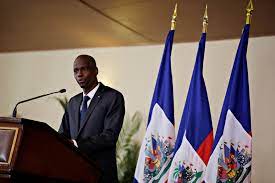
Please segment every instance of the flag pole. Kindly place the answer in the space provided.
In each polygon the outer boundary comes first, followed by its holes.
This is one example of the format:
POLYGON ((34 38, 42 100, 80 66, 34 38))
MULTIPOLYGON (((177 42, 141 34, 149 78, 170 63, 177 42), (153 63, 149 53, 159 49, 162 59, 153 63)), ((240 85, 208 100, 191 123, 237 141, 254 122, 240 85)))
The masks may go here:
POLYGON ((177 12, 177 3, 176 3, 172 18, 171 23, 171 30, 175 30, 176 26, 176 22, 177 12))
POLYGON ((208 21, 207 7, 207 3, 205 9, 205 10, 203 18, 203 27, 202 31, 203 33, 207 33, 208 21))
POLYGON ((251 23, 251 19, 253 10, 254 10, 252 0, 250 0, 247 6, 246 11, 246 23, 247 25, 251 23))

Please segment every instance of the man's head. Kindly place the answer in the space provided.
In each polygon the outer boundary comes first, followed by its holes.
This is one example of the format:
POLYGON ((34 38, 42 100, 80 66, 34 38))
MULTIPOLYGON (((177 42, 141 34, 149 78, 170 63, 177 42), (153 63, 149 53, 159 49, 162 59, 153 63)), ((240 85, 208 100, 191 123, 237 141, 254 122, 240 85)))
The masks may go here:
POLYGON ((86 94, 94 88, 98 83, 97 77, 98 71, 97 66, 96 68, 96 63, 94 58, 88 55, 80 55, 75 59, 73 67, 74 75, 74 76, 76 80, 79 85, 83 90, 85 94, 86 94))

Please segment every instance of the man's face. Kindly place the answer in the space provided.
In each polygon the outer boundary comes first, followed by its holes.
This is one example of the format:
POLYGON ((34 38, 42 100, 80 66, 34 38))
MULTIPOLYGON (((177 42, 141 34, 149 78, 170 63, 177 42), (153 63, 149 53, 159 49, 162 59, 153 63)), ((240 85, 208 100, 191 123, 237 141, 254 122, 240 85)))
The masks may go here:
POLYGON ((81 58, 77 58, 74 62, 73 71, 74 69, 74 76, 77 82, 82 89, 83 87, 84 92, 87 91, 91 90, 97 83, 97 74, 98 72, 96 66, 89 62, 87 59, 83 58, 79 57, 81 58))

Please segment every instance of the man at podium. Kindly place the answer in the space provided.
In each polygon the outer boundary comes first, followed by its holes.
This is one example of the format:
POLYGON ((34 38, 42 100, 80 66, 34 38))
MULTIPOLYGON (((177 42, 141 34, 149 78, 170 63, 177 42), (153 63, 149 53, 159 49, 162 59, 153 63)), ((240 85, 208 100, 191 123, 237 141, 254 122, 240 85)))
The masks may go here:
POLYGON ((59 131, 60 133, 73 142, 76 147, 99 165, 103 172, 102 182, 118 182, 116 160, 116 144, 123 122, 125 112, 124 99, 122 94, 116 90, 104 85, 97 80, 98 69, 94 57, 87 55, 79 55, 75 60, 73 66, 74 76, 78 84, 82 88, 83 92, 76 95, 70 99, 65 111, 59 131))

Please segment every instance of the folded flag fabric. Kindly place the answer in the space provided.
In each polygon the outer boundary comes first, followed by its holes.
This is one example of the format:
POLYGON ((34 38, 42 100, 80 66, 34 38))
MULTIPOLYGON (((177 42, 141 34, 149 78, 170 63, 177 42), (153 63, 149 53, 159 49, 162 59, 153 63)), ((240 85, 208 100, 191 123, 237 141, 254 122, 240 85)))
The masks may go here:
POLYGON ((211 156, 207 168, 205 182, 211 183, 216 182, 222 183, 227 182, 251 182, 251 172, 252 150, 252 138, 251 125, 250 106, 247 61, 246 57, 249 35, 249 30, 250 26, 248 23, 244 28, 234 63, 229 83, 223 105, 217 129, 211 156))
POLYGON ((171 30, 168 34, 161 63, 151 104, 145 136, 141 146, 138 161, 136 167, 134 181, 132 182, 163 182, 167 181, 168 176, 168 172, 171 162, 173 154, 174 144, 175 139, 174 118, 173 84, 172 83, 171 60, 171 54, 174 34, 174 30, 171 30))
POLYGON ((203 76, 203 64, 205 48, 206 37, 206 33, 203 33, 200 41, 195 64, 184 109, 175 145, 175 154, 171 166, 169 173, 169 178, 168 182, 174 183, 189 183, 202 182, 206 167, 211 153, 211 149, 213 142, 213 132, 212 123, 209 104, 207 94, 206 88, 203 76))

